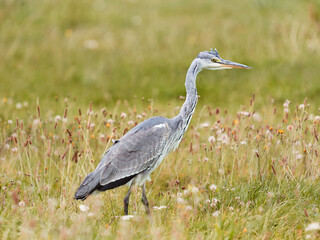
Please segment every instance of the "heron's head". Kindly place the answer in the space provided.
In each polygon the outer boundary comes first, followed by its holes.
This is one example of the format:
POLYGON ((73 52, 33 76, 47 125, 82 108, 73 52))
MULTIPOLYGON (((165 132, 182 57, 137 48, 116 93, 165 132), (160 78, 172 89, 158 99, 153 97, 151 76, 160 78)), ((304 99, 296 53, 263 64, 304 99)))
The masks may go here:
POLYGON ((214 50, 210 49, 212 50, 208 51, 200 52, 198 56, 197 55, 198 65, 200 68, 199 70, 207 69, 212 70, 218 70, 224 69, 241 68, 248 69, 252 68, 245 65, 230 61, 222 59, 219 55, 216 49, 214 50))

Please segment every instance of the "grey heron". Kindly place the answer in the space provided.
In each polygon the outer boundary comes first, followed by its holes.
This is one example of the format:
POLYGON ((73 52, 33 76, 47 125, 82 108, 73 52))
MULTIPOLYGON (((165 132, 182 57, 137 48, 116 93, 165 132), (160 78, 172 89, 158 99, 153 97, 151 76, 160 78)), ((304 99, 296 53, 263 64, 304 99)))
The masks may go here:
POLYGON ((214 70, 238 68, 244 68, 246 69, 251 68, 245 65, 222 59, 216 49, 208 51, 204 51, 199 53, 197 57, 193 60, 187 72, 186 76, 185 85, 187 94, 186 99, 178 115, 170 119, 163 117, 153 117, 142 122, 133 128, 113 144, 105 153, 95 170, 87 175, 77 190, 75 194, 74 198, 84 200, 91 194, 96 191, 104 191, 118 187, 126 184, 130 187, 124 199, 124 214, 127 215, 132 184, 142 186, 142 202, 148 215, 150 213, 149 206, 146 194, 146 180, 150 179, 150 175, 160 164, 169 152, 176 149, 188 127, 195 109, 198 100, 196 84, 196 78, 198 73, 205 69, 214 70))

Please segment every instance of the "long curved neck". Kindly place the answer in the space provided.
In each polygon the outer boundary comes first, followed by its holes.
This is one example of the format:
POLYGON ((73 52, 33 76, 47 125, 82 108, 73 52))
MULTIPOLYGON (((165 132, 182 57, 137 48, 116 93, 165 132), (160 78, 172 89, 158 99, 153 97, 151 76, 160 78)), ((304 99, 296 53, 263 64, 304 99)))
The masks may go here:
POLYGON ((187 72, 185 84, 186 88, 187 96, 186 94, 186 99, 178 115, 182 118, 183 122, 183 128, 185 132, 190 122, 196 106, 198 100, 196 84, 196 80, 197 74, 201 71, 197 60, 195 59, 191 64, 187 72))

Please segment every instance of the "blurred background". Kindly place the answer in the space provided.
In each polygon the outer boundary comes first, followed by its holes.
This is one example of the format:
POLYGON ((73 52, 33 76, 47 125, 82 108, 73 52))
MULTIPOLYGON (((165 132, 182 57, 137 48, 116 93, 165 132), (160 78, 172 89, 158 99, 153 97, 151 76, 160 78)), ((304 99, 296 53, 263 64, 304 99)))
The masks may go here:
POLYGON ((320 102, 320 2, 316 0, 252 0, 236 1, 207 0, 199 1, 188 0, 160 1, 135 0, 117 1, 95 0, 52 0, 1 0, 0 5, 0 95, 2 101, 27 102, 35 104, 38 98, 41 104, 51 104, 58 98, 72 97, 80 105, 87 105, 91 100, 95 106, 113 106, 119 98, 131 101, 136 97, 152 98, 158 105, 179 101, 179 95, 185 95, 184 81, 186 72, 191 62, 200 51, 217 48, 221 57, 251 66, 254 70, 248 71, 238 70, 201 73, 198 78, 198 91, 201 97, 199 104, 209 104, 229 109, 238 109, 240 105, 248 103, 254 92, 256 96, 256 104, 261 105, 272 103, 283 104, 286 98, 298 104, 306 97, 312 102, 320 102))

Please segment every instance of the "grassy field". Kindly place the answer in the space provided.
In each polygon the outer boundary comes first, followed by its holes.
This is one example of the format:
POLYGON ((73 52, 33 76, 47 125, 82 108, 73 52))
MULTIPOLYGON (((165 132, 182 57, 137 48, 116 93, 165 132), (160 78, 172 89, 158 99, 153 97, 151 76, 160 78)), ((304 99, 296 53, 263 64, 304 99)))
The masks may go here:
POLYGON ((320 5, 318 1, 276 0, 235 1, 161 1, 132 0, 124 1, 81 0, 55 1, 13 1, 5 0, 0 2, 0 233, 1 239, 229 239, 316 239, 320 237, 319 227, 314 223, 320 223, 320 163, 319 159, 320 117, 319 109, 320 93, 320 5), (128 188, 123 187, 92 197, 83 202, 73 200, 74 193, 83 178, 98 165, 100 156, 110 144, 139 122, 156 115, 171 117, 177 114, 183 102, 185 73, 189 65, 198 52, 211 48, 218 48, 221 57, 254 67, 251 71, 238 70, 201 73, 198 78, 199 103, 190 126, 178 150, 171 154, 152 175, 152 181, 147 184, 148 199, 152 208, 151 217, 147 217, 140 199, 141 189, 135 189, 131 198, 129 213, 134 216, 127 220, 121 217, 123 210, 122 202, 128 188))

